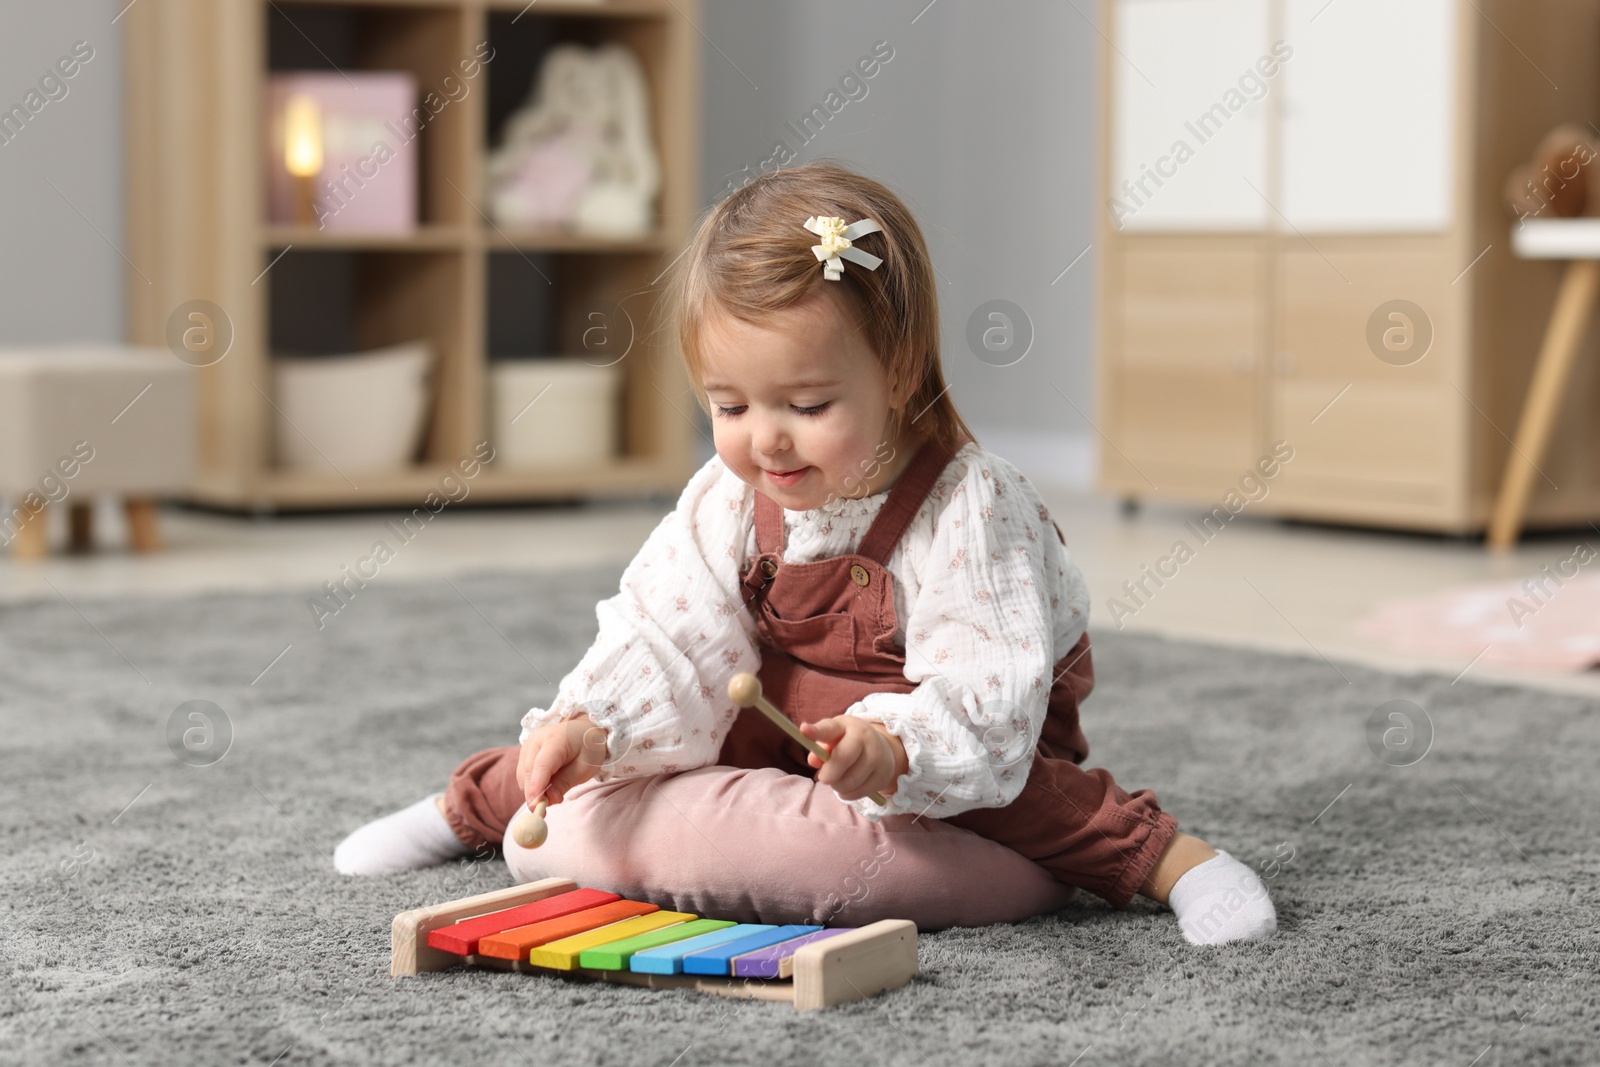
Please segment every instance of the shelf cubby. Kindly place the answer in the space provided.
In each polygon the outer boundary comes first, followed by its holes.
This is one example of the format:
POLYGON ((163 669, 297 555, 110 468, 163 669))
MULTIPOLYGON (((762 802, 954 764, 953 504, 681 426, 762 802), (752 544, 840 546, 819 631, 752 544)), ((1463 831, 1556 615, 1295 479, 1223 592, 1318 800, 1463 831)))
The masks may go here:
POLYGON ((269 285, 268 346, 269 354, 304 356, 344 354, 424 339, 432 350, 431 397, 423 440, 421 462, 448 462, 471 451, 471 399, 482 379, 469 352, 472 339, 465 306, 468 260, 463 252, 409 251, 290 251, 279 257, 266 277, 269 285))
POLYGON ((464 78, 460 64, 478 59, 471 39, 472 19, 460 5, 389 5, 311 2, 307 0, 275 0, 266 7, 269 73, 296 71, 352 72, 371 71, 406 71, 416 79, 418 99, 412 112, 391 117, 396 141, 413 138, 418 148, 418 218, 422 225, 459 225, 476 220, 470 199, 476 142, 474 97, 488 68, 483 66, 474 79, 464 78), (431 92, 438 107, 436 111, 422 103, 431 92))

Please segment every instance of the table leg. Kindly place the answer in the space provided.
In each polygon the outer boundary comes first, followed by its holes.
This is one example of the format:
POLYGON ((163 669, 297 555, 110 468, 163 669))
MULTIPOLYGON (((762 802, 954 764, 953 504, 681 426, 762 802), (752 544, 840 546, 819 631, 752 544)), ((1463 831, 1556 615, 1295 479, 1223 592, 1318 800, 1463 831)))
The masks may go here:
POLYGON ((1490 547, 1503 550, 1513 546, 1518 537, 1536 469, 1543 457, 1576 353, 1586 331, 1600 280, 1600 261, 1589 259, 1570 262, 1561 285, 1524 404, 1513 448, 1507 458, 1502 484, 1492 515, 1488 539, 1490 547))
POLYGON ((161 548, 161 540, 159 535, 157 506, 154 500, 142 498, 130 498, 124 501, 125 512, 129 534, 130 546, 134 552, 145 553, 157 551, 161 548))
POLYGON ((48 534, 49 523, 47 509, 43 507, 30 515, 25 507, 18 506, 17 511, 22 517, 22 525, 17 528, 11 547, 13 556, 20 560, 40 560, 48 557, 50 548, 48 534))

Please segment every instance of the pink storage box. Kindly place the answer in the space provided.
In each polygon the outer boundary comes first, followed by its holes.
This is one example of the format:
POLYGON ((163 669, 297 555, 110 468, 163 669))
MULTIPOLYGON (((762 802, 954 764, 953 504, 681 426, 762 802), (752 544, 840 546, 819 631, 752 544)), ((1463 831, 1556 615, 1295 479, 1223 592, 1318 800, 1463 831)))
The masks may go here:
POLYGON ((323 171, 314 179, 316 224, 325 231, 407 233, 417 226, 417 165, 419 140, 432 116, 419 105, 415 76, 404 72, 294 72, 272 74, 267 95, 266 148, 270 221, 288 226, 297 223, 297 200, 302 195, 285 162, 285 106, 292 97, 305 93, 319 103, 323 153, 323 171))

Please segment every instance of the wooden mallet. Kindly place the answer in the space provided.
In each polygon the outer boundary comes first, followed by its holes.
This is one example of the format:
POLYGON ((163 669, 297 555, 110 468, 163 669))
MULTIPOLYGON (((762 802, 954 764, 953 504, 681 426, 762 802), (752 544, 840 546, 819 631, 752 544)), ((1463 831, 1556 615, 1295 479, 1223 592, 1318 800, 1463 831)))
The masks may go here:
MULTIPOLYGON (((796 725, 774 705, 763 697, 760 680, 752 673, 739 673, 729 681, 728 694, 736 705, 742 708, 754 707, 788 735, 825 763, 830 757, 826 749, 802 733, 796 725)), ((881 805, 886 805, 887 801, 879 792, 868 793, 868 798, 881 805)))
POLYGON ((540 846, 547 840, 548 830, 544 817, 547 809, 547 802, 541 798, 531 810, 526 804, 521 806, 511 822, 510 828, 513 839, 522 847, 532 849, 540 846))

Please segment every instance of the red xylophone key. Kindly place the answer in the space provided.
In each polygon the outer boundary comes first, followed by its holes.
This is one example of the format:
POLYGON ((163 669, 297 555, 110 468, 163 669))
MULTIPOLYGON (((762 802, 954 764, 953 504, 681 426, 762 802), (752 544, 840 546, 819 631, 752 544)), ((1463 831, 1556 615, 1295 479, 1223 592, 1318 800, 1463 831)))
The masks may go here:
POLYGON ((429 932, 427 940, 429 947, 465 956, 478 953, 480 938, 505 931, 567 916, 620 900, 619 894, 585 888, 580 888, 527 904, 467 919, 429 932))

